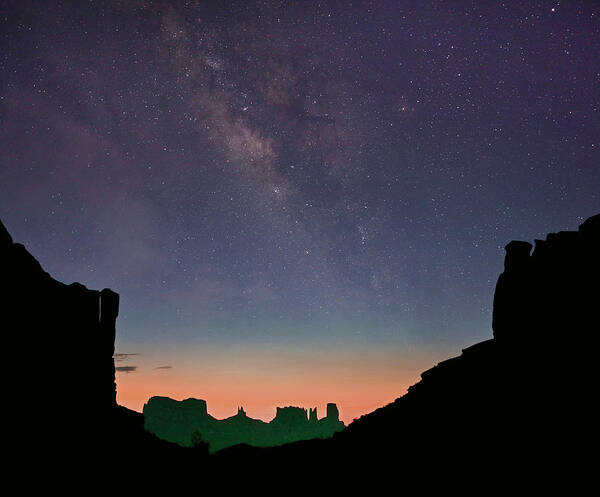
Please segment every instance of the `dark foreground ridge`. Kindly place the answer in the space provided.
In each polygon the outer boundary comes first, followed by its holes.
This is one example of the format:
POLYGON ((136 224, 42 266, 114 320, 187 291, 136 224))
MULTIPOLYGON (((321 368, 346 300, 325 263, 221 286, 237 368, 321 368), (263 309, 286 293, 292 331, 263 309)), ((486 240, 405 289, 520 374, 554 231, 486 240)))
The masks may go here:
POLYGON ((21 244, 15 243, 0 221, 0 271, 4 293, 0 315, 6 361, 13 380, 5 382, 4 391, 8 404, 4 410, 5 420, 4 440, 6 453, 11 454, 17 468, 27 472, 42 469, 67 477, 75 468, 93 470, 99 462, 102 468, 133 460, 141 454, 146 458, 170 457, 175 461, 188 459, 187 452, 178 446, 161 440, 143 429, 143 416, 116 404, 115 370, 114 361, 115 323, 119 309, 119 295, 107 288, 101 291, 91 290, 78 283, 67 285, 53 279, 21 244))
MULTIPOLYGON (((518 474, 537 475, 540 484, 565 475, 569 469, 581 474, 591 467, 585 451, 595 448, 597 424, 592 408, 598 387, 596 336, 600 330, 598 307, 600 300, 600 214, 585 221, 576 232, 550 233, 545 240, 535 240, 535 248, 528 242, 512 241, 506 247, 505 267, 496 284, 493 314, 493 338, 464 349, 461 355, 442 362, 421 374, 421 380, 394 402, 358 419, 328 441, 300 443, 263 451, 261 455, 269 464, 289 457, 296 458, 318 453, 320 462, 334 461, 342 467, 370 467, 378 472, 383 468, 400 467, 412 474, 486 474, 498 482, 518 474)), ((232 448, 215 455, 226 460, 247 456, 248 450, 232 448)))
POLYGON ((327 404, 327 416, 318 420, 316 408, 311 408, 309 412, 301 407, 277 407, 275 418, 269 423, 248 417, 242 407, 238 408, 237 414, 221 421, 208 414, 206 401, 192 398, 181 401, 156 396, 149 399, 143 409, 146 430, 165 440, 189 447, 195 446, 201 441, 207 443, 211 453, 239 444, 246 444, 259 447, 271 447, 297 441, 319 438, 329 438, 346 427, 339 419, 339 412, 335 403, 327 404))
POLYGON ((586 456, 596 450, 597 421, 593 407, 598 387, 596 336, 600 330, 598 315, 600 296, 600 214, 584 222, 576 232, 560 232, 535 241, 535 249, 527 242, 510 242, 506 247, 505 269, 498 279, 494 298, 493 338, 464 349, 460 356, 444 361, 422 374, 422 380, 396 401, 360 418, 332 438, 297 442, 267 449, 238 444, 212 456, 163 441, 143 429, 143 416, 116 405, 113 354, 118 295, 108 290, 92 291, 79 284, 65 285, 51 278, 21 244, 15 244, 0 223, 0 256, 5 294, 2 310, 4 338, 10 369, 18 379, 4 387, 13 407, 9 409, 8 449, 25 465, 36 459, 55 469, 87 464, 108 449, 113 456, 101 459, 110 467, 110 476, 125 466, 129 475, 135 462, 147 476, 149 468, 161 468, 152 477, 197 474, 235 474, 252 468, 287 477, 292 481, 319 473, 349 487, 359 478, 402 487, 487 477, 493 484, 525 475, 538 483, 569 475, 573 483, 591 474, 592 460, 586 456), (57 459, 57 446, 67 460, 57 459))

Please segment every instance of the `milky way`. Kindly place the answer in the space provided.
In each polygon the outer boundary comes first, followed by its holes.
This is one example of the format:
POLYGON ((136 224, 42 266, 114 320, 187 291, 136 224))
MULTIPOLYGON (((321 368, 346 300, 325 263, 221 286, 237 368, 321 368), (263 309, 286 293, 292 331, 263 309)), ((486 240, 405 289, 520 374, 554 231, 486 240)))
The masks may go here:
POLYGON ((246 400, 251 415, 261 415, 273 402, 325 402, 339 395, 342 416, 360 414, 401 394, 423 368, 490 334, 491 303, 495 281, 502 269, 503 245, 515 238, 530 240, 553 231, 576 228, 583 219, 600 211, 600 56, 600 10, 595 2, 447 2, 169 2, 139 1, 3 2, 1 75, 0 216, 15 239, 23 243, 53 276, 65 282, 79 281, 93 288, 111 287, 122 295, 117 337, 119 401, 136 408, 152 393, 202 396, 225 411, 246 400))

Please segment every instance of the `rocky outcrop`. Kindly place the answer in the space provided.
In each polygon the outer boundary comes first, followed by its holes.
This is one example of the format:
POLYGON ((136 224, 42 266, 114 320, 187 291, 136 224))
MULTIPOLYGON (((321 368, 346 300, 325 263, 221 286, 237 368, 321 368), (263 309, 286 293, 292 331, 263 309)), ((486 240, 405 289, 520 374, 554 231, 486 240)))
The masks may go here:
POLYGON ((144 406, 145 429, 163 439, 185 446, 191 446, 194 435, 200 434, 203 441, 208 442, 211 453, 234 445, 243 444, 259 447, 271 447, 295 441, 330 437, 335 433, 343 430, 345 426, 339 419, 339 413, 336 405, 332 403, 327 405, 327 417, 318 420, 316 408, 311 408, 309 416, 306 409, 298 407, 277 407, 274 419, 268 423, 248 417, 243 408, 239 407, 236 415, 220 421, 208 414, 205 400, 191 399, 178 401, 165 397, 152 397, 144 406))
POLYGON ((549 234, 545 240, 535 240, 535 248, 531 254, 532 244, 521 241, 512 241, 506 246, 505 269, 498 279, 495 291, 492 328, 495 339, 509 346, 523 348, 555 347, 558 342, 573 343, 564 339, 569 330, 583 325, 594 302, 594 279, 598 274, 598 255, 600 251, 600 214, 589 219, 575 232, 566 231, 549 234))
MULTIPOLYGON (((493 315, 493 338, 465 348, 460 355, 441 362, 421 375, 421 380, 394 402, 358 419, 331 439, 295 444, 253 454, 243 453, 259 465, 286 467, 310 458, 314 467, 356 468, 357 473, 378 474, 389 483, 395 482, 393 475, 401 468, 404 485, 408 478, 416 486, 436 482, 446 488, 455 480, 464 485, 477 479, 486 480, 479 493, 491 493, 503 483, 533 482, 537 488, 556 477, 568 475, 571 488, 583 474, 594 475, 588 454, 594 448, 597 429, 594 406, 598 382, 596 336, 599 327, 598 304, 600 300, 600 214, 585 221, 576 232, 560 232, 535 241, 535 249, 529 242, 513 241, 506 246, 505 269, 498 280, 495 292, 493 315)), ((218 455, 224 464, 234 460, 242 453, 233 449, 218 455)))
POLYGON ((29 406, 28 412, 37 412, 42 405, 44 419, 51 420, 55 429, 79 425, 80 418, 72 415, 76 412, 103 413, 116 407, 116 394, 114 360, 115 324, 119 308, 119 295, 109 289, 99 291, 89 289, 78 283, 67 285, 52 278, 26 249, 22 244, 14 243, 4 226, 0 222, 0 264, 4 291, 2 314, 6 350, 12 355, 8 359, 21 375, 24 369, 29 381, 12 394, 24 406, 29 406))
MULTIPOLYGON (((443 361, 421 375, 421 380, 394 402, 363 417, 330 438, 298 441, 281 446, 268 440, 269 449, 237 445, 203 461, 213 469, 268 469, 269 473, 296 477, 309 465, 312 476, 321 468, 324 476, 343 475, 351 487, 356 477, 367 473, 400 488, 435 481, 446 485, 485 476, 487 486, 480 493, 492 493, 500 483, 525 475, 537 486, 560 475, 569 475, 571 485, 583 476, 595 475, 589 454, 594 452, 597 427, 594 405, 598 382, 596 336, 599 320, 597 310, 600 299, 600 214, 585 221, 576 232, 560 232, 535 241, 535 248, 526 242, 511 242, 506 249, 505 270, 499 278, 494 296, 493 338, 464 349, 460 356, 443 361)), ((132 461, 143 464, 146 477, 149 465, 155 464, 154 476, 180 470, 186 478, 199 468, 198 453, 159 440, 143 430, 143 416, 115 405, 113 350, 119 296, 108 290, 97 292, 78 284, 66 285, 51 278, 23 246, 14 242, 0 223, 0 268, 4 292, 0 311, 8 371, 21 380, 4 382, 8 422, 4 444, 15 460, 41 460, 46 468, 72 475, 75 462, 86 467, 95 455, 114 454, 103 460, 112 468, 124 467, 130 475, 132 461), (72 455, 65 465, 64 453, 72 455)), ((247 417, 241 408, 236 416, 218 421, 208 414, 205 402, 193 399, 179 403, 166 398, 153 398, 148 402, 173 410, 162 422, 198 430, 204 440, 211 436, 211 426, 225 434, 221 448, 243 443, 256 445, 271 424, 247 417)), ((329 404, 326 418, 318 420, 316 410, 290 411, 314 430, 315 425, 339 422, 336 405, 329 404)), ((145 418, 146 427, 157 433, 163 428, 154 414, 145 418)), ((188 435, 180 439, 183 446, 189 443, 188 435)))
POLYGON ((407 394, 388 406, 363 417, 349 426, 344 436, 388 430, 391 418, 396 423, 412 423, 423 428, 430 422, 428 439, 433 433, 438 440, 452 439, 453 434, 461 438, 463 444, 469 433, 479 430, 499 449, 507 444, 523 445, 536 443, 540 447, 566 440, 579 429, 588 412, 589 393, 596 388, 597 371, 591 366, 595 363, 596 351, 590 345, 598 328, 597 304, 600 300, 600 215, 595 215, 582 224, 577 232, 562 232, 548 235, 545 241, 537 240, 533 254, 529 242, 513 241, 506 246, 505 270, 499 277, 495 290, 493 314, 493 338, 464 349, 460 356, 443 361, 421 375, 421 381, 410 388, 407 394))
POLYGON ((286 424, 293 425, 304 423, 308 421, 308 414, 305 408, 296 407, 292 406, 286 407, 277 407, 275 417, 272 422, 284 425, 286 424))
POLYGON ((113 360, 117 318, 119 311, 119 295, 110 289, 92 290, 79 283, 65 284, 52 278, 22 244, 16 243, 0 221, 0 271, 2 286, 2 297, 0 301, 0 315, 5 361, 9 372, 4 381, 5 430, 4 445, 15 461, 22 457, 24 467, 34 461, 43 461, 43 468, 58 475, 80 466, 88 470, 99 469, 133 457, 154 458, 159 453, 181 461, 181 449, 144 432, 142 415, 116 405, 115 369, 113 360))
POLYGON ((326 417, 329 421, 335 422, 339 421, 339 411, 336 404, 334 403, 328 403, 326 409, 327 409, 327 413, 326 417))

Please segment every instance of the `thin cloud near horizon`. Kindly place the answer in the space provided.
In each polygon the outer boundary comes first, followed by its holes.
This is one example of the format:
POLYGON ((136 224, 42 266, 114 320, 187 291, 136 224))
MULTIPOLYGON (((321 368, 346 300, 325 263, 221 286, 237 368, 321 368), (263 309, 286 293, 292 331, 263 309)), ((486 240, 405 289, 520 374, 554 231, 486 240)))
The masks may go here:
POLYGON ((117 366, 119 367, 115 367, 115 371, 119 372, 123 372, 128 374, 131 373, 137 372, 138 366, 117 366))

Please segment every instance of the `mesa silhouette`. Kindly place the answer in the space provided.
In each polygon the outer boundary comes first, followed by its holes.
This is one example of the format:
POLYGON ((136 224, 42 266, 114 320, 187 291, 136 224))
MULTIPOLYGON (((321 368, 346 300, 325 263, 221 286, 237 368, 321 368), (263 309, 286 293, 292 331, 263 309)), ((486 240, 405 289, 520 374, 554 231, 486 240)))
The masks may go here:
MULTIPOLYGON (((584 221, 577 232, 565 231, 548 235, 545 240, 535 240, 535 249, 529 242, 513 241, 506 246, 505 267, 497 282, 493 300, 492 338, 464 349, 461 355, 444 361, 421 374, 421 380, 394 402, 360 418, 330 439, 300 442, 270 449, 234 447, 219 452, 213 457, 226 465, 252 460, 257 467, 278 467, 284 471, 288 464, 309 459, 316 467, 356 468, 359 473, 377 475, 396 488, 393 477, 399 468, 421 484, 435 474, 438 485, 450 484, 460 474, 469 479, 487 479, 495 485, 524 478, 539 485, 554 477, 593 471, 585 447, 591 451, 597 424, 592 408, 593 396, 598 384, 596 336, 600 330, 598 307, 600 300, 600 214, 584 221)), ((571 485, 580 480, 572 476, 571 485)))
POLYGON ((366 475, 394 488, 420 485, 434 480, 441 485, 487 477, 484 493, 493 485, 525 475, 536 484, 569 473, 574 483, 596 471, 588 455, 595 450, 596 416, 593 407, 598 384, 596 341, 599 329, 600 275, 600 215, 594 215, 573 232, 553 233, 532 245, 527 242, 513 241, 506 246, 505 268, 496 285, 492 322, 493 338, 464 349, 460 356, 443 361, 421 375, 421 380, 392 403, 358 419, 330 438, 299 441, 269 448, 235 445, 208 456, 203 452, 164 441, 144 429, 144 416, 115 404, 114 340, 119 296, 108 289, 98 292, 78 284, 66 285, 51 278, 21 244, 15 243, 0 222, 0 265, 4 292, 1 315, 6 360, 12 379, 4 382, 5 414, 5 444, 14 461, 40 461, 59 475, 78 467, 95 468, 111 478, 118 469, 124 467, 129 477, 147 478, 150 468, 154 479, 210 472, 267 469, 272 474, 294 479, 310 465, 310 474, 335 478, 338 485, 351 487, 356 478, 366 475))
POLYGON ((290 406, 286 407, 277 407, 275 418, 269 423, 248 417, 242 407, 238 408, 237 414, 222 420, 217 419, 207 413, 207 403, 203 400, 190 398, 182 401, 178 401, 165 397, 153 396, 143 407, 145 429, 163 439, 183 446, 194 447, 201 442, 207 443, 211 453, 234 445, 243 444, 260 447, 271 447, 301 440, 330 437, 346 427, 339 419, 339 412, 335 403, 327 403, 327 416, 318 420, 316 408, 311 408, 309 412, 303 408, 290 406))

